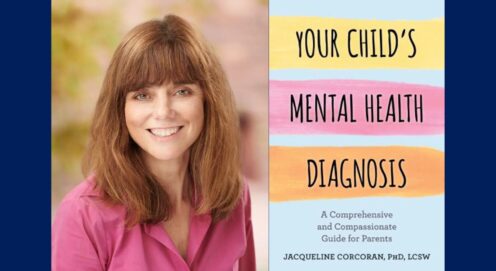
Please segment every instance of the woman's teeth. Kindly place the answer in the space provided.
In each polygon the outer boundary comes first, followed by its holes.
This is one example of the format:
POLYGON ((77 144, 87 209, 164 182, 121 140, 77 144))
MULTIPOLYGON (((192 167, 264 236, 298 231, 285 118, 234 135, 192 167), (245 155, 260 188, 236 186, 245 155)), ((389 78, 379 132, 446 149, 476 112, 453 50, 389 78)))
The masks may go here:
POLYGON ((170 136, 176 133, 177 133, 180 128, 181 127, 175 127, 171 128, 155 129, 149 129, 149 130, 153 135, 161 137, 165 137, 170 136))

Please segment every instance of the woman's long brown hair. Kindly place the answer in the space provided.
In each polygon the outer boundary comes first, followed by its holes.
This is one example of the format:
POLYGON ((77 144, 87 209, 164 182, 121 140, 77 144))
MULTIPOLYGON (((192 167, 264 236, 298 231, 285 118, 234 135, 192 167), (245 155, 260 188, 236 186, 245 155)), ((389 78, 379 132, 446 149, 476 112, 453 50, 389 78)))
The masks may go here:
POLYGON ((125 206, 127 210, 126 226, 130 227, 139 223, 157 223, 168 219, 171 214, 171 203, 167 194, 145 165, 140 155, 139 147, 131 138, 125 124, 124 106, 126 94, 147 85, 158 85, 168 82, 183 82, 198 83, 204 94, 204 127, 199 137, 190 150, 189 172, 194 182, 189 184, 190 198, 200 195, 201 200, 194 205, 198 213, 206 213, 210 212, 214 221, 224 218, 233 210, 240 197, 242 187, 240 178, 239 151, 239 135, 238 118, 231 89, 224 72, 214 52, 202 37, 184 20, 177 16, 169 15, 162 20, 150 21, 137 26, 128 33, 116 50, 107 71, 96 107, 93 119, 89 143, 83 162, 83 173, 87 176, 91 173, 95 174, 97 186, 106 201, 125 206))

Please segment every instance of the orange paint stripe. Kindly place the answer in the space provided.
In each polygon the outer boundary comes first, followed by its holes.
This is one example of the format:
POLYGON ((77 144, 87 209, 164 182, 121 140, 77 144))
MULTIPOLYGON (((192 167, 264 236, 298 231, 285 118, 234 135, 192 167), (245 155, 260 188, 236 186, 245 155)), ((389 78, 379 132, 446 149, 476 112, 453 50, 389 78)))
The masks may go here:
MULTIPOLYGON (((270 201, 305 200, 339 198, 366 197, 394 196, 401 197, 413 197, 444 194, 444 153, 433 149, 421 147, 288 147, 272 146, 270 150, 270 201), (340 176, 341 161, 347 158, 348 162, 344 163, 342 176, 354 178, 354 160, 358 161, 360 173, 362 169, 362 159, 365 159, 365 166, 371 158, 376 161, 377 167, 378 180, 376 188, 371 188, 367 181, 364 188, 358 181, 358 187, 344 188, 339 180, 340 176), (319 187, 322 181, 319 177, 313 186, 309 188, 308 159, 314 159, 319 166, 319 160, 324 158, 323 169, 323 183, 324 187, 319 187), (333 160, 336 160, 337 171, 338 182, 333 181, 329 187, 328 182, 333 160), (401 166, 406 178, 405 188, 389 187, 393 174, 395 186, 401 185, 404 181, 399 164, 400 159, 405 159, 401 166), (384 182, 383 174, 378 166, 381 159, 386 159, 383 165, 389 184, 384 188, 379 188, 384 182), (389 161, 394 159, 392 168, 389 161), (393 167, 393 173, 389 172, 393 167)), ((314 165, 311 165, 311 180, 315 175, 314 165)), ((375 177, 373 166, 371 166, 371 180, 375 177)), ((316 171, 320 172, 320 166, 316 171)))

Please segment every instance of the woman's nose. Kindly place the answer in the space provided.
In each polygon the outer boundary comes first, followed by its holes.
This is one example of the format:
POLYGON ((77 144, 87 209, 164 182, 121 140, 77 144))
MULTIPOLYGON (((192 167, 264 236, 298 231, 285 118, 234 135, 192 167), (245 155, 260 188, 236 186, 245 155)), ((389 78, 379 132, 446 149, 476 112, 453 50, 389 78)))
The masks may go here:
POLYGON ((170 98, 166 96, 160 96, 162 97, 157 97, 157 99, 155 100, 153 113, 155 118, 160 119, 165 119, 172 118, 175 116, 175 112, 173 108, 172 103, 170 98))

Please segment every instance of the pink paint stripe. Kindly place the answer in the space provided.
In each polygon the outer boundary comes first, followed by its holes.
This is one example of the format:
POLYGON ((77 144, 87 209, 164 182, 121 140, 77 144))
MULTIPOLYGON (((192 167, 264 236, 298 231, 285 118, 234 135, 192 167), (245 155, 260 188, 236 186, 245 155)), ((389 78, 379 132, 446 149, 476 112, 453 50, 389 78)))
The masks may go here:
MULTIPOLYGON (((411 135, 444 134, 444 88, 413 84, 360 80, 314 80, 310 81, 271 81, 269 94, 270 102, 270 134, 349 134, 372 135, 411 135), (366 122, 366 95, 373 96, 373 102, 377 103, 376 96, 382 94, 380 115, 384 122, 377 122, 377 113, 373 114, 375 122, 366 122), (348 113, 348 122, 344 122, 344 116, 337 122, 342 96, 346 97, 348 113), (299 115, 291 121, 291 95, 293 95, 297 107, 301 95, 302 107, 299 115), (324 96, 326 96, 326 122, 322 121, 321 110, 315 113, 316 108, 315 97, 318 96, 320 103, 324 104, 324 96), (390 114, 389 121, 385 121, 391 95, 394 100, 394 109, 396 121, 395 122, 390 114), (420 96, 422 96, 422 123, 420 119, 420 113, 417 109, 417 118, 415 120, 414 97, 417 96, 417 105, 420 106, 420 96), (334 103, 335 108, 334 113, 335 121, 331 122, 331 98, 328 94, 335 94, 334 103), (353 116, 356 122, 351 122, 351 106, 349 97, 350 93, 353 97, 353 116), (307 115, 306 99, 306 94, 311 94, 309 99, 311 108, 307 115), (405 122, 400 122, 399 107, 401 107, 401 118, 405 122), (408 108, 407 94, 411 94, 408 108), (314 122, 306 122, 306 115, 314 122), (410 111, 410 122, 406 119, 410 111), (304 122, 299 122, 302 115, 304 122), (318 122, 315 115, 319 116, 318 122)), ((295 109, 292 116, 296 117, 295 109)))

